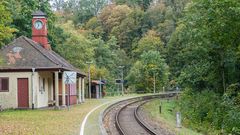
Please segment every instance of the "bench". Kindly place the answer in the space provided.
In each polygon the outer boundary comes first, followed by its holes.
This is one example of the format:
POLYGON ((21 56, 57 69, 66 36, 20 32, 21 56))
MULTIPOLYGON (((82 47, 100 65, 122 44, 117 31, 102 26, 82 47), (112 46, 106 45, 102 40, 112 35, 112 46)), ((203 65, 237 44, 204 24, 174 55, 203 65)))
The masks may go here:
POLYGON ((48 106, 50 106, 50 107, 55 105, 55 100, 49 100, 48 102, 48 106))

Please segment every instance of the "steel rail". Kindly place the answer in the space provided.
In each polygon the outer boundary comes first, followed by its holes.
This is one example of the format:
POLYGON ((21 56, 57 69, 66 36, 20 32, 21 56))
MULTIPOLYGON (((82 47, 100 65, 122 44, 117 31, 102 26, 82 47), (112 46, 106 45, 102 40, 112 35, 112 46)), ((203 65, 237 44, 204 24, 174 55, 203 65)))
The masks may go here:
MULTIPOLYGON (((148 101, 152 99, 157 98, 156 96, 146 96, 148 97, 143 97, 142 99, 135 101, 134 101, 123 106, 117 113, 115 117, 115 123, 116 127, 118 130, 120 134, 121 135, 127 135, 121 126, 120 122, 119 121, 119 116, 122 111, 129 106, 138 102, 142 102, 143 101, 147 102, 148 101), (145 101, 146 99, 147 101, 145 101)), ((150 134, 153 135, 157 135, 154 131, 139 120, 139 118, 136 113, 136 109, 134 109, 134 116, 138 124, 146 131, 150 134)), ((137 108, 141 105, 143 104, 139 104, 137 108)))
POLYGON ((138 114, 138 111, 141 106, 152 100, 152 99, 145 101, 139 105, 138 106, 134 111, 134 116, 136 120, 139 124, 140 125, 149 133, 152 135, 157 135, 157 133, 152 129, 154 128, 152 128, 146 124, 146 123, 142 121, 138 114))
POLYGON ((116 127, 118 130, 120 134, 121 135, 127 135, 122 128, 120 123, 119 120, 119 116, 122 111, 128 106, 135 103, 142 101, 140 100, 136 101, 134 101, 125 105, 123 106, 125 107, 123 107, 119 110, 115 116, 115 123, 116 127))
MULTIPOLYGON (((102 122, 102 124, 107 114, 113 109, 120 104, 126 102, 131 102, 129 103, 128 103, 119 109, 115 115, 115 124, 116 128, 120 135, 127 135, 124 131, 120 124, 119 120, 118 119, 120 112, 128 106, 135 103, 144 101, 145 100, 149 100, 157 98, 167 98, 172 97, 182 92, 176 91, 178 92, 175 91, 171 92, 159 94, 145 96, 137 97, 132 98, 123 100, 118 102, 116 102, 107 107, 102 113, 102 118, 101 116, 102 122)), ((137 114, 137 112, 134 112, 136 116, 134 116, 136 120, 139 124, 141 126, 145 129, 145 127, 147 128, 146 131, 152 135, 158 135, 153 131, 147 125, 142 122, 138 122, 141 120, 137 119, 140 117, 137 114)), ((141 105, 144 104, 143 102, 141 105)), ((139 107, 138 105, 137 109, 139 107)), ((136 108, 135 111, 137 111, 136 108)), ((105 129, 104 126, 103 128, 105 129)))

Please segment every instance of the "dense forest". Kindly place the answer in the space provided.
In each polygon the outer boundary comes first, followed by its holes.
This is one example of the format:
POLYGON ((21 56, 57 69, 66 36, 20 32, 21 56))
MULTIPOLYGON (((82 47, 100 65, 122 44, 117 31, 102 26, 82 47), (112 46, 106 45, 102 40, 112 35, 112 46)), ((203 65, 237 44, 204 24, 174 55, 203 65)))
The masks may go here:
POLYGON ((92 79, 102 79, 107 81, 107 92, 111 92, 117 89, 115 79, 121 78, 121 68, 118 66, 124 66, 124 79, 128 81, 125 84, 125 92, 136 92, 141 91, 152 92, 154 78, 156 78, 156 84, 157 92, 162 91, 164 88, 168 90, 175 90, 177 86, 183 92, 178 104, 183 115, 184 124, 206 134, 240 134, 240 19, 240 2, 237 0, 111 0, 53 0, 49 1, 45 0, 0 0, 0 46, 6 45, 14 39, 22 35, 31 38, 31 13, 39 9, 47 13, 48 17, 49 41, 53 49, 68 60, 77 67, 87 72, 88 66, 85 61, 93 61, 90 67, 91 71, 92 79))

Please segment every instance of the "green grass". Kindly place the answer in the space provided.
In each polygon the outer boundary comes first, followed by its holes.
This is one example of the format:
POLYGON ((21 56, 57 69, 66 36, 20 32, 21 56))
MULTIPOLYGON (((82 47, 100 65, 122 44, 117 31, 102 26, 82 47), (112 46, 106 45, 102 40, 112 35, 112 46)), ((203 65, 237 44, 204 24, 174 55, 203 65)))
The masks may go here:
POLYGON ((185 127, 180 128, 176 128, 176 113, 178 109, 177 107, 176 109, 176 100, 168 100, 170 101, 165 100, 161 100, 157 99, 147 103, 143 106, 144 109, 147 113, 150 118, 157 120, 165 124, 165 127, 169 129, 169 130, 174 132, 175 134, 180 135, 201 135, 201 134, 194 131, 185 127), (160 115, 159 109, 160 103, 162 107, 162 112, 160 115))
POLYGON ((110 101, 109 104, 107 104, 101 107, 92 113, 89 117, 87 122, 85 126, 86 127, 85 130, 85 134, 88 135, 101 135, 101 131, 98 121, 99 123, 99 117, 100 113, 106 109, 109 105, 120 100, 126 99, 132 97, 141 96, 148 95, 146 94, 129 94, 131 95, 119 96, 106 97, 105 100, 110 101))
MULTIPOLYGON (((83 104, 72 106, 69 112, 67 109, 61 110, 8 110, 0 113, 0 135, 79 135, 80 126, 84 118, 88 112, 97 106, 104 103, 108 102, 112 103, 118 100, 131 97, 139 96, 141 95, 128 95, 124 96, 107 97, 99 100, 95 99, 87 100, 83 104)), ((96 135, 99 133, 98 124, 98 120, 100 111, 104 109, 106 106, 97 110, 89 117, 89 121, 87 121, 85 130, 88 135, 96 135)))
POLYGON ((96 106, 102 103, 102 101, 96 100, 87 100, 86 103, 79 105, 73 106, 69 112, 67 109, 63 110, 11 110, 3 112, 0 113, 0 134, 6 135, 10 134, 17 135, 19 134, 24 135, 30 135, 34 134, 41 135, 74 135, 79 134, 80 125, 84 117, 87 113, 89 111, 96 106))

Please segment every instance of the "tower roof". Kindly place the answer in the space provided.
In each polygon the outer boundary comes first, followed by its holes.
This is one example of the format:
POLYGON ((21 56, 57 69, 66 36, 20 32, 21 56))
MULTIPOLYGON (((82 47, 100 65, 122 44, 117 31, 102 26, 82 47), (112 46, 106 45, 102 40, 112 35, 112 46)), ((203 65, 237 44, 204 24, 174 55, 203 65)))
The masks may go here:
POLYGON ((40 10, 34 12, 33 11, 32 16, 47 16, 45 13, 40 10))

